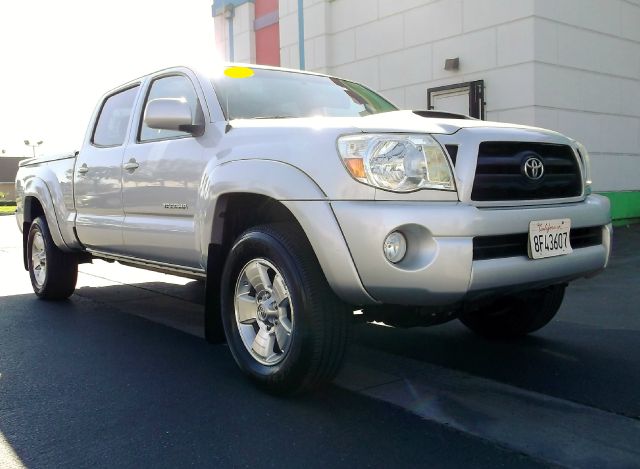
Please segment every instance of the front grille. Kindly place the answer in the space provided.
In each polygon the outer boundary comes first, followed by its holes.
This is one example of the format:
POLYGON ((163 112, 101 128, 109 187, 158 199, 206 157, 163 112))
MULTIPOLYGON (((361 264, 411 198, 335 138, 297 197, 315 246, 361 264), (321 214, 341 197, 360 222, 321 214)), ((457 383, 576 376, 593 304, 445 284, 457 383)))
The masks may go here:
MULTIPOLYGON (((528 256, 527 247, 529 233, 519 233, 506 235, 486 236, 475 237, 473 241, 473 260, 482 260, 522 256, 528 256)), ((594 227, 571 229, 570 234, 571 248, 576 249, 587 247, 596 246, 602 244, 602 227, 598 226, 594 227)))
POLYGON ((575 197, 582 194, 582 183, 580 171, 576 157, 570 146, 554 144, 521 142, 484 142, 480 144, 475 177, 471 198, 475 201, 495 201, 534 200, 575 197), (525 175, 524 164, 532 157, 536 157, 542 162, 544 169, 542 177, 535 181, 525 175))

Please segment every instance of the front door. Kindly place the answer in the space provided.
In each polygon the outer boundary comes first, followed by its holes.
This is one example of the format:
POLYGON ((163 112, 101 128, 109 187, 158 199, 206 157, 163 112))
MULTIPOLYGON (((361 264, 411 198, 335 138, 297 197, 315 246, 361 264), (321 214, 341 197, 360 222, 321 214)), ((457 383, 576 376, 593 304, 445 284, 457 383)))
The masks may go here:
POLYGON ((77 215, 76 220, 76 229, 80 240, 87 248, 108 252, 118 252, 122 246, 122 224, 124 216, 122 204, 122 162, 126 138, 129 131, 132 112, 140 88, 137 84, 125 88, 105 98, 102 104, 91 133, 76 160, 74 179, 74 191, 77 215))
POLYGON ((146 98, 141 107, 136 138, 132 139, 126 150, 123 175, 123 199, 125 218, 123 226, 124 254, 140 258, 193 268, 201 267, 201 252, 196 242, 194 217, 201 179, 207 162, 203 145, 204 137, 195 137, 187 132, 149 128, 143 121, 144 111, 149 101, 160 98, 174 98, 186 100, 190 105, 194 120, 204 122, 203 107, 194 83, 186 74, 174 74, 156 77, 149 85, 146 98))

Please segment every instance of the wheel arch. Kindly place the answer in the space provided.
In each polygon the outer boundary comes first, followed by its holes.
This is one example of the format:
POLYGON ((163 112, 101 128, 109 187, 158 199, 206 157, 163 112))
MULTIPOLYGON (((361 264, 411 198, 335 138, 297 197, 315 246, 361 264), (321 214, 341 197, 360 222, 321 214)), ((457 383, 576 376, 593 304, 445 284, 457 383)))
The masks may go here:
POLYGON ((27 254, 27 243, 28 235, 32 222, 38 217, 43 217, 47 223, 53 240, 57 247, 64 251, 70 251, 63 238, 61 233, 52 200, 45 182, 37 178, 33 178, 35 180, 25 192, 24 197, 22 219, 23 245, 23 262, 25 269, 28 269, 27 254))
POLYGON ((31 195, 29 196, 25 196, 24 200, 22 221, 23 263, 25 270, 28 270, 28 262, 27 245, 30 228, 32 223, 37 217, 42 216, 46 219, 46 215, 41 202, 36 196, 31 195))
MULTIPOLYGON (((36 218, 32 214, 44 215, 49 227, 53 239, 57 247, 65 251, 71 250, 64 240, 59 224, 58 215, 55 208, 54 197, 49 186, 45 180, 37 176, 27 178, 24 189, 23 223, 30 223, 36 218), (33 206, 39 206, 41 213, 37 211, 33 212, 33 206)), ((59 203, 61 202, 58 196, 55 200, 59 203)))
MULTIPOLYGON (((261 224, 277 222, 294 222, 305 234, 329 284, 337 295, 350 304, 375 303, 363 286, 341 230, 326 195, 307 174, 295 167, 285 163, 269 160, 240 160, 218 166, 203 179, 199 200, 204 206, 197 208, 196 226, 201 248, 203 265, 207 270, 207 312, 211 305, 219 304, 216 292, 226 257, 235 239, 246 229, 261 224)), ((207 330, 212 331, 216 327, 208 322, 217 315, 207 313, 207 330)), ((213 341, 212 332, 207 332, 207 337, 213 341)))
MULTIPOLYGON (((202 262, 205 266, 209 244, 220 244, 224 234, 223 230, 225 218, 229 217, 229 210, 240 204, 243 213, 255 206, 240 203, 244 200, 266 202, 272 208, 278 206, 274 202, 281 202, 287 200, 326 200, 326 195, 312 178, 296 167, 279 161, 264 159, 246 159, 226 162, 217 165, 212 161, 206 171, 201 182, 195 216, 196 234, 202 256, 202 262)), ((279 207, 279 214, 287 213, 279 207)))

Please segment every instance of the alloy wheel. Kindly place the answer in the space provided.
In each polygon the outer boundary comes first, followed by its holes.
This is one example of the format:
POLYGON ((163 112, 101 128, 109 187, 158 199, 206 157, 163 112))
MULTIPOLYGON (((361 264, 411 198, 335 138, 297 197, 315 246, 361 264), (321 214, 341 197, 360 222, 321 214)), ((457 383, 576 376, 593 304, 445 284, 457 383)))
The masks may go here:
POLYGON ((289 291, 283 275, 271 262, 265 259, 260 258, 249 261, 242 269, 239 274, 235 289, 234 303, 236 323, 244 345, 249 353, 262 365, 273 366, 282 362, 288 353, 294 329, 294 313, 289 291))
POLYGON ((32 240, 31 257, 31 265, 35 282, 39 288, 43 287, 46 279, 47 271, 47 259, 44 239, 41 232, 37 231, 34 235, 32 240))

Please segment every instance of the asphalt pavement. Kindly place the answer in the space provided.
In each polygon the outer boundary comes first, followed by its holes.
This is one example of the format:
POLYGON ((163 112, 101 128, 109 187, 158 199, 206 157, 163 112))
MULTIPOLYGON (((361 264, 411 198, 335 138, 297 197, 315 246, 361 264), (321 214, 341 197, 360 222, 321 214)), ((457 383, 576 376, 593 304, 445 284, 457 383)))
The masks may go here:
POLYGON ((12 216, 0 218, 0 468, 115 467, 533 467, 544 466, 597 467, 640 467, 640 268, 640 225, 616 230, 612 263, 604 275, 572 284, 560 313, 549 326, 522 341, 494 343, 476 337, 456 322, 432 328, 398 329, 372 324, 357 324, 345 366, 334 385, 316 394, 294 399, 273 398, 254 389, 239 371, 225 345, 208 345, 202 338, 202 283, 102 262, 81 266, 78 288, 70 300, 54 304, 35 299, 21 262, 21 239, 12 216))

